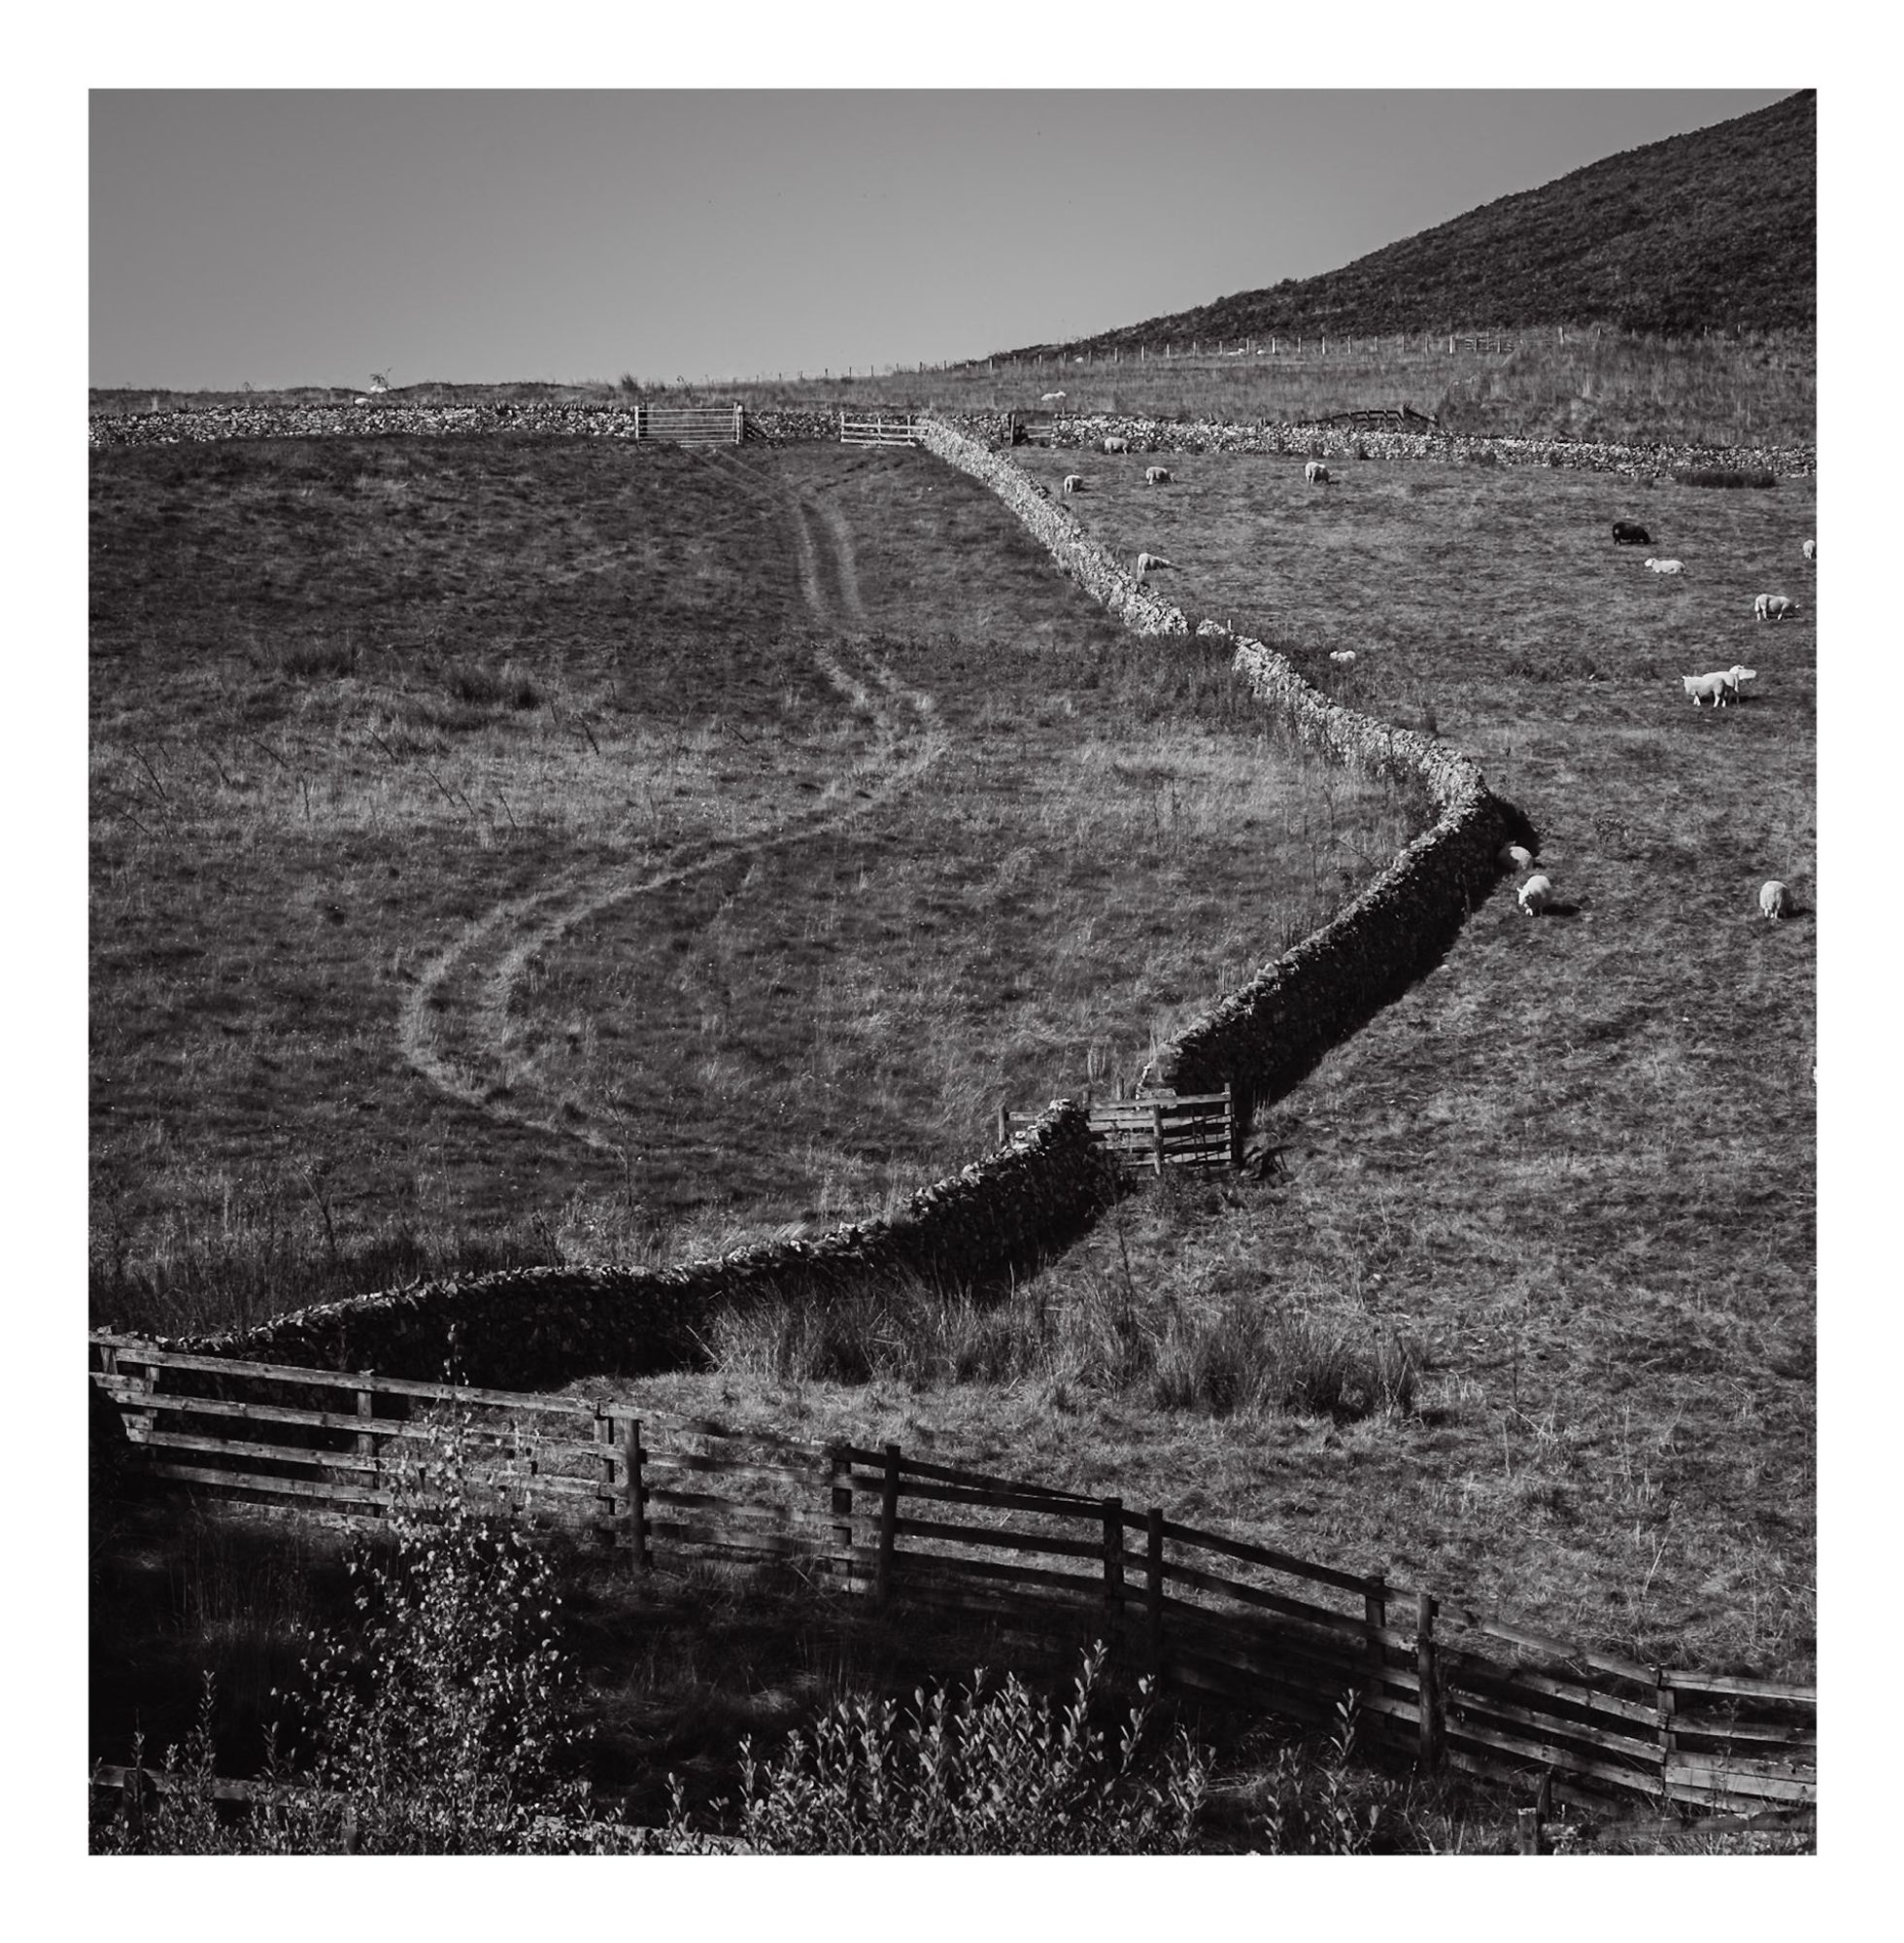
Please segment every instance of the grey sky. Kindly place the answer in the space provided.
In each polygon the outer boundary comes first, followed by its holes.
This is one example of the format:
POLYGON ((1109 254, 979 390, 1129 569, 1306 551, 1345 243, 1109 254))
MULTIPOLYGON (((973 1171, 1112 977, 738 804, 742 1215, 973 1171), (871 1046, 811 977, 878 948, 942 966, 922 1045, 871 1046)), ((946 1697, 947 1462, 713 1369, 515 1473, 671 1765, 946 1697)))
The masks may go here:
POLYGON ((1112 326, 1345 263, 1375 248, 1615 152, 1750 112, 1791 88, 1710 90, 1332 92, 214 92, 93 90, 89 108, 89 382, 184 388, 358 383, 388 367, 394 381, 731 376, 950 358, 1112 326))

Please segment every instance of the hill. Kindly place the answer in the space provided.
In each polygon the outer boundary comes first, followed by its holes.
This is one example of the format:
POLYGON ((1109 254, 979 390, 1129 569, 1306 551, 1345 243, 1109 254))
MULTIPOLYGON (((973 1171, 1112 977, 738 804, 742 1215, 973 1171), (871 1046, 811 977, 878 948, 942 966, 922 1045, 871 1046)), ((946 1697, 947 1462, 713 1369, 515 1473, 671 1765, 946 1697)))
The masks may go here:
POLYGON ((1082 340, 1077 349, 1132 349, 1173 341, 1326 332, 1343 335, 1596 324, 1635 332, 1692 334, 1708 329, 1813 330, 1816 318, 1817 97, 1808 89, 1750 115, 1608 157, 1535 189, 1510 195, 1317 277, 1283 282, 1082 340))

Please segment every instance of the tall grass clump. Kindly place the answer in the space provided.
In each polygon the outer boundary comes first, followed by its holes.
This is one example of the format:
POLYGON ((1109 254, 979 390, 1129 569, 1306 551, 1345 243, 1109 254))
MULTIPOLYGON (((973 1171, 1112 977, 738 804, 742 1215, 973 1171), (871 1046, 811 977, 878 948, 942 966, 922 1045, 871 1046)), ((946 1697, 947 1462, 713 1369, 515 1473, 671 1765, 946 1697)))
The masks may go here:
MULTIPOLYGON (((753 1853, 825 1855, 1132 1855, 1189 1853, 1207 1779, 1204 1758, 1184 1734, 1158 1747, 1148 1681, 1114 1734, 1091 1721, 1093 1696, 1107 1652, 1101 1642, 1085 1651, 1071 1697, 1062 1707, 1029 1689, 1013 1675, 992 1688, 981 1674, 965 1689, 943 1685, 916 1689, 907 1708, 891 1699, 839 1699, 811 1728, 794 1733, 778 1754, 762 1762, 743 1740, 739 1797, 714 1803, 713 1816, 736 1845, 753 1853)), ((666 1852, 692 1851, 705 1842, 684 1814, 677 1786, 675 1813, 653 1846, 666 1852)))
POLYGON ((1249 1302, 1233 1302, 1211 1316, 1173 1314, 1157 1347, 1151 1382, 1152 1399, 1159 1409, 1202 1412, 1219 1417, 1271 1409, 1347 1420, 1412 1411, 1420 1366, 1419 1349, 1402 1336, 1372 1331, 1366 1342, 1304 1316, 1288 1316, 1249 1302))

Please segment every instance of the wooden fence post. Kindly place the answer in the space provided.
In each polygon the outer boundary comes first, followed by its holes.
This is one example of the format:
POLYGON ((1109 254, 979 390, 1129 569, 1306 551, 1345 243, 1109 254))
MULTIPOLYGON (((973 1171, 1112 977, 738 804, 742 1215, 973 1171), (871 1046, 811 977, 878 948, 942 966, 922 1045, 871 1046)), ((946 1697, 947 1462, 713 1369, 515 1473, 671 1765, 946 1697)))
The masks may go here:
POLYGON ((882 1489, 875 1587, 875 1605, 881 1612, 887 1608, 891 1595, 895 1551, 900 1479, 899 1472, 901 1449, 900 1444, 888 1442, 883 1447, 885 1460, 882 1489))
POLYGON ((1161 1178, 1165 1171, 1163 1109, 1161 1103, 1152 1102, 1152 1141, 1154 1164, 1157 1176, 1161 1178))
POLYGON ((1387 1596, 1384 1573, 1371 1574, 1365 1585, 1365 1624, 1372 1629, 1365 1645, 1365 1655, 1368 1665, 1364 1692, 1372 1695, 1378 1687, 1384 1660, 1382 1643, 1374 1636, 1374 1629, 1386 1627, 1387 1596))
POLYGON ((998 1113, 998 1144, 1002 1148, 1009 1143, 1008 1109, 1008 1104, 1002 1100, 998 1113))
POLYGON ((854 1567, 850 1555, 853 1540, 851 1517, 853 1507, 853 1490, 850 1481, 851 1461, 836 1450, 830 1455, 830 1475, 832 1480, 831 1508, 835 1518, 842 1520, 832 1527, 834 1542, 841 1548, 840 1566, 843 1583, 850 1590, 854 1567))
POLYGON ((1121 1632, 1124 1563, 1122 1497, 1105 1497, 1104 1501, 1104 1599, 1106 1620, 1117 1632, 1121 1632))
POLYGON ((1423 1769, 1432 1769, 1439 1761, 1440 1748, 1439 1696, 1433 1626, 1436 1601, 1432 1594, 1424 1592, 1417 1595, 1417 1667, 1420 1708, 1418 1758, 1423 1769))
POLYGON ((1147 1666, 1153 1678, 1161 1678, 1163 1663, 1164 1636, 1164 1516, 1161 1508, 1152 1507, 1146 1517, 1146 1551, 1147 1666))
MULTIPOLYGON (((373 1393, 367 1389, 358 1389, 356 1394, 356 1415, 361 1421, 371 1418, 373 1412, 373 1393)), ((355 1449, 357 1455, 375 1458, 375 1438, 368 1430, 359 1430, 355 1437, 355 1449)), ((374 1484, 381 1471, 380 1466, 373 1474, 370 1482, 374 1484)))
POLYGON ((640 1418, 629 1418, 626 1432, 627 1504, 634 1570, 645 1574, 653 1565, 648 1551, 645 1508, 645 1480, 643 1474, 644 1451, 641 1443, 640 1418))
POLYGON ((1676 1710, 1676 1698, 1669 1671, 1663 1667, 1655 1666, 1655 1701, 1658 1718, 1658 1733, 1661 1768, 1661 1791, 1664 1796, 1669 1784, 1672 1761, 1676 1747, 1674 1724, 1676 1710))

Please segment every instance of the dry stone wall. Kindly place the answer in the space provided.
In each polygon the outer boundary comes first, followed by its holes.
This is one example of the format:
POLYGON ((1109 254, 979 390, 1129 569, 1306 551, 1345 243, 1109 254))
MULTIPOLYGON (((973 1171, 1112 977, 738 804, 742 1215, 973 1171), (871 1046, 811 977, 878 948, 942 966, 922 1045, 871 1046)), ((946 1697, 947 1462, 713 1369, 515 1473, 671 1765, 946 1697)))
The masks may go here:
POLYGON ((391 1291, 310 1308, 249 1331, 170 1340, 165 1346, 191 1353, 432 1381, 445 1378, 485 1387, 550 1388, 592 1374, 643 1375, 697 1364, 709 1319, 723 1309, 809 1303, 915 1285, 960 1285, 1024 1275, 1088 1228, 1112 1189, 1082 1107, 1058 1101, 1005 1147, 915 1194, 905 1211, 890 1219, 844 1227, 811 1241, 777 1243, 660 1270, 551 1267, 413 1283, 391 1291))
MULTIPOLYGON (((1024 1273, 1088 1227, 1114 1189, 1082 1107, 1061 1100, 999 1152, 917 1193, 902 1215, 661 1270, 552 1267, 413 1284, 382 1294, 314 1307, 247 1332, 176 1339, 169 1347, 257 1361, 516 1388, 559 1385, 590 1374, 642 1375, 697 1362, 708 1318, 726 1307, 812 1302, 914 1283, 956 1284, 1024 1273)), ((1491 795, 1471 761, 1413 733, 1387 728, 1323 698, 1264 643, 1235 639, 1236 667, 1259 697, 1303 742, 1369 775, 1425 784, 1439 807, 1438 821, 1328 926, 1275 961, 1160 1053, 1157 1079, 1182 1092, 1237 1087, 1241 1107, 1286 1092, 1324 1055, 1439 961, 1474 903, 1496 881, 1506 841, 1536 842, 1524 817, 1491 795)), ((1001 451, 945 419, 926 419, 920 433, 929 450, 990 487, 1084 589, 1140 633, 1187 634, 1183 613, 1146 589, 1001 451)), ((316 430, 415 429, 410 411, 374 406, 345 412, 196 415, 226 429, 183 436, 282 435, 316 430), (290 427, 286 419, 348 418, 347 425, 290 427), (237 418, 271 420, 270 432, 230 425, 237 418)), ((630 415, 536 406, 529 429, 628 436, 630 415)), ((494 412, 430 411, 431 431, 496 429, 494 412)))

